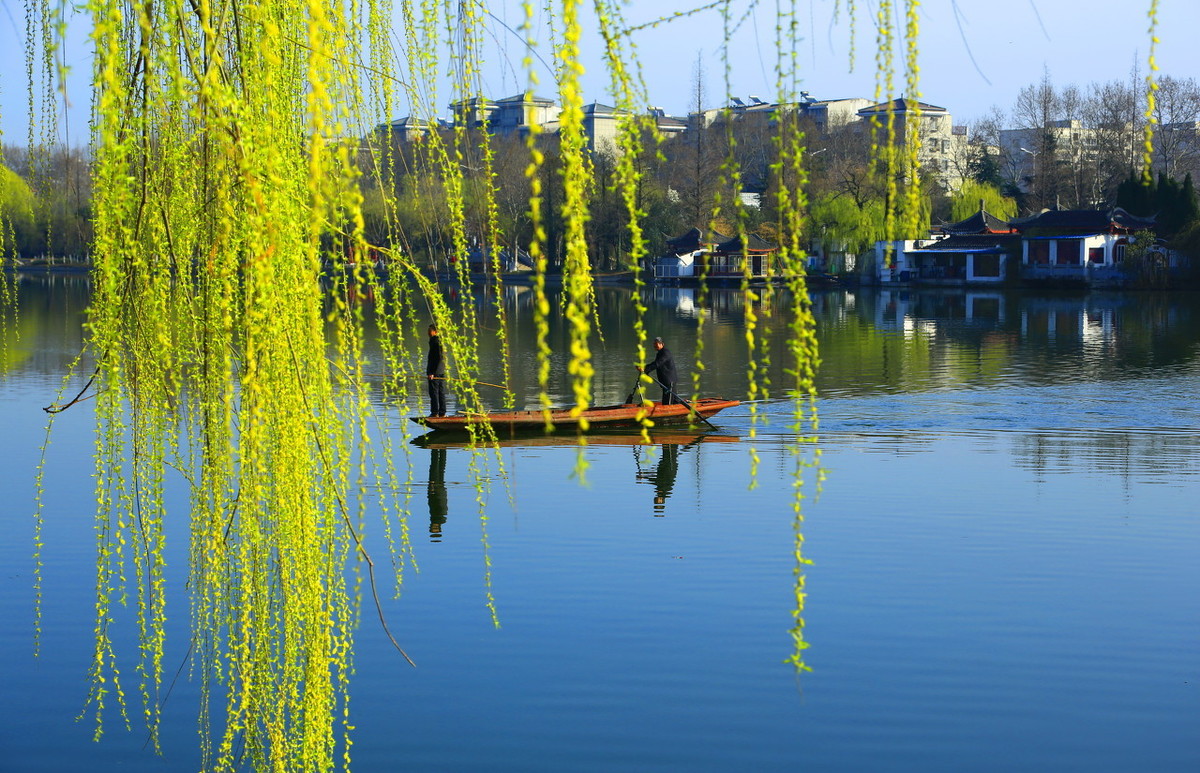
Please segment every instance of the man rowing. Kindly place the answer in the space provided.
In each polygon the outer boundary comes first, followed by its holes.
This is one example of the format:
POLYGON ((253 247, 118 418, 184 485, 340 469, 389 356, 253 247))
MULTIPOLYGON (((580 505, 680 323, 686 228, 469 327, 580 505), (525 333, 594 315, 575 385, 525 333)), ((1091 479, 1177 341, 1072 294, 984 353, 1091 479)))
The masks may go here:
POLYGON ((648 375, 652 372, 656 372, 656 380, 662 388, 662 405, 668 405, 677 402, 675 391, 677 376, 674 360, 670 350, 666 348, 661 337, 655 337, 653 344, 656 351, 655 359, 644 367, 637 370, 648 375))

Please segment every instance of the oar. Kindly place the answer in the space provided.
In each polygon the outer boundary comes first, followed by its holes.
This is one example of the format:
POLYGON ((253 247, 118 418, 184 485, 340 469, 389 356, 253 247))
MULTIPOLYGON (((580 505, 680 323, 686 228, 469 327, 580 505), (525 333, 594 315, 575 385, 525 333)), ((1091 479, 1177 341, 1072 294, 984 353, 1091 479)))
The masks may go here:
POLYGON ((634 394, 640 391, 641 387, 641 382, 640 377, 641 371, 639 368, 639 375, 636 380, 634 385, 626 399, 625 404, 631 404, 633 401, 634 394))
POLYGON ((711 428, 715 430, 717 429, 707 418, 702 415, 690 404, 671 389, 660 382, 655 378, 653 378, 654 382, 673 396, 677 401, 707 424, 711 428))

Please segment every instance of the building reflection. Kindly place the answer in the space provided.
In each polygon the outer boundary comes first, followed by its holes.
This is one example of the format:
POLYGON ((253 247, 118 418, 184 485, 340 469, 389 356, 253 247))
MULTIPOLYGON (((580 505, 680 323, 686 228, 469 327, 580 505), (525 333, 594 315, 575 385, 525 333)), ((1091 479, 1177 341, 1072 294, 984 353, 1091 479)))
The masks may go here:
POLYGON ((1029 471, 1036 482, 1043 483, 1053 477, 1070 476, 1081 481, 1089 477, 1120 480, 1127 486, 1149 481, 1178 486, 1200 475, 1200 439, 1188 428, 1148 427, 1141 429, 1100 428, 1053 431, 1045 430, 1018 435, 1013 438, 1013 458, 1016 466, 1029 471))
POLYGON ((1003 387, 1021 377, 1039 384, 1123 381, 1132 370, 1186 364, 1194 360, 1194 345, 1200 332, 1200 314, 1194 300, 1163 294, 1096 293, 936 290, 862 290, 825 294, 814 304, 822 363, 817 388, 824 394, 873 394, 880 390, 911 392, 966 385, 976 388, 1003 387))
POLYGON ((678 320, 695 320, 701 311, 701 297, 704 297, 704 308, 710 320, 716 324, 736 324, 744 319, 748 302, 758 315, 774 316, 775 311, 773 304, 765 300, 766 294, 757 285, 750 297, 740 288, 720 287, 705 288, 702 293, 697 287, 657 286, 648 289, 647 304, 670 311, 678 320))

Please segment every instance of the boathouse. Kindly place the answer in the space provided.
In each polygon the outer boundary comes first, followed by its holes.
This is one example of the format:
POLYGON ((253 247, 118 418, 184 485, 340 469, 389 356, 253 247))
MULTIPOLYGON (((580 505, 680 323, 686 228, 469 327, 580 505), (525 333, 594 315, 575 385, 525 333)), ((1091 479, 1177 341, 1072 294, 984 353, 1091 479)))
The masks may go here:
POLYGON ((877 276, 881 284, 910 283, 947 286, 968 285, 996 285, 1004 282, 1008 274, 1010 256, 1015 256, 1019 248, 1020 235, 1012 225, 986 212, 981 206, 980 210, 964 220, 936 227, 928 239, 876 243, 877 276))
POLYGON ((1022 277, 1029 282, 1057 284, 1093 284, 1117 279, 1126 249, 1137 232, 1154 228, 1155 218, 1135 216, 1118 207, 1110 210, 1045 210, 1033 216, 1011 221, 1021 234, 1021 263, 1022 277))

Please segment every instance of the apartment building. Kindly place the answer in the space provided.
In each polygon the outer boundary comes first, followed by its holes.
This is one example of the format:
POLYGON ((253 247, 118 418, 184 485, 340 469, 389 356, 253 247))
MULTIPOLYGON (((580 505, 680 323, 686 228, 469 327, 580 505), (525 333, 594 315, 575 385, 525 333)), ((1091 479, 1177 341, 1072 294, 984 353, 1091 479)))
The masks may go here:
POLYGON ((967 136, 965 127, 955 127, 950 112, 946 108, 923 102, 900 98, 881 103, 870 105, 857 111, 857 117, 864 125, 873 124, 884 127, 888 124, 890 114, 897 145, 906 147, 914 127, 918 133, 919 144, 917 160, 920 168, 925 174, 933 173, 941 185, 950 191, 957 190, 961 182, 961 173, 954 162, 965 150, 967 136))

